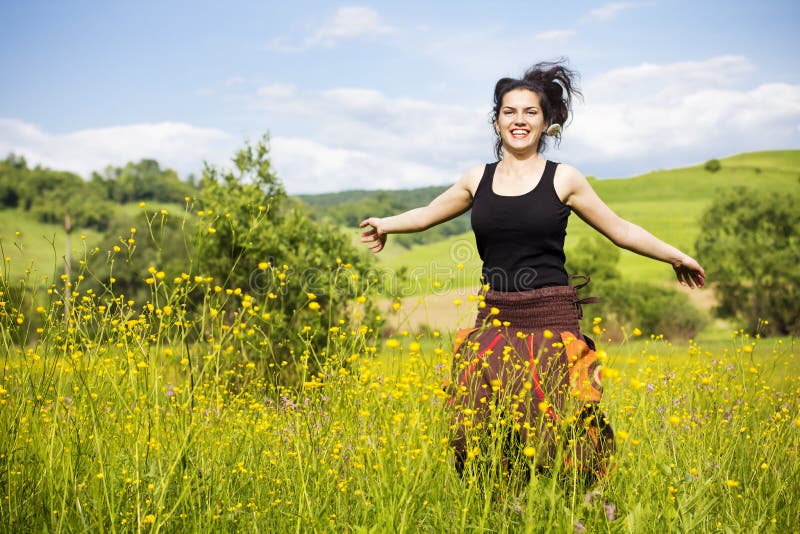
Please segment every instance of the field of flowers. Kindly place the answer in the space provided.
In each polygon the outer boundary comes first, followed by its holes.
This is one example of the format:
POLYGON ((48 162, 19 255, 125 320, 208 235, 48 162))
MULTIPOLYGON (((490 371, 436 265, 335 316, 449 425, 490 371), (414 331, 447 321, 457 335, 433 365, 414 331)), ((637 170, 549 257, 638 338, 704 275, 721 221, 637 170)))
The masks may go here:
MULTIPOLYGON (((82 275, 66 286, 60 278, 42 284, 29 273, 21 281, 6 273, 0 280, 0 336, 3 370, 0 383, 0 524, 2 531, 168 531, 537 532, 794 531, 800 519, 800 365, 794 339, 764 339, 733 331, 727 343, 707 348, 692 342, 677 347, 649 332, 603 350, 605 392, 602 405, 616 431, 617 448, 609 475, 589 485, 579 473, 557 464, 525 480, 501 468, 497 442, 476 440, 462 477, 455 471, 450 443, 453 415, 443 388, 450 378, 453 332, 372 328, 365 320, 367 295, 353 298, 348 315, 332 319, 326 333, 301 325, 294 334, 306 348, 277 361, 258 357, 278 344, 271 325, 280 294, 256 294, 201 274, 167 273, 154 266, 141 275, 152 291, 148 302, 134 302, 115 294, 110 280, 102 294, 82 286, 82 275), (24 302, 38 302, 32 318, 22 313, 24 302), (323 349, 309 340, 323 334, 323 349)), ((321 295, 305 294, 304 314, 326 314, 321 295)), ((264 261, 260 267, 277 277, 281 272, 264 261)), ((348 263, 330 265, 348 275, 348 263)), ((595 319, 595 330, 602 335, 602 318, 595 319)), ((388 313, 404 314, 399 304, 388 313)))

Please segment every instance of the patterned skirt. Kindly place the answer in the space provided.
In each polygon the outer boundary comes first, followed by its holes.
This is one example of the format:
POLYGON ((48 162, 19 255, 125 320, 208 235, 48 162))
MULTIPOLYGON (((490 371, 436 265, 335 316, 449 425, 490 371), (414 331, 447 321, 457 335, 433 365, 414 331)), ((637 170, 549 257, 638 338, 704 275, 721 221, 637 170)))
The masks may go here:
POLYGON ((528 291, 507 293, 489 290, 484 294, 474 328, 458 331, 454 350, 453 373, 449 403, 455 412, 453 446, 460 472, 468 459, 478 455, 481 441, 499 433, 512 436, 511 443, 539 468, 549 468, 558 459, 595 477, 605 473, 607 460, 614 448, 613 431, 598 406, 602 396, 601 363, 595 352, 594 342, 580 332, 581 304, 595 299, 578 299, 575 286, 554 286, 528 291))

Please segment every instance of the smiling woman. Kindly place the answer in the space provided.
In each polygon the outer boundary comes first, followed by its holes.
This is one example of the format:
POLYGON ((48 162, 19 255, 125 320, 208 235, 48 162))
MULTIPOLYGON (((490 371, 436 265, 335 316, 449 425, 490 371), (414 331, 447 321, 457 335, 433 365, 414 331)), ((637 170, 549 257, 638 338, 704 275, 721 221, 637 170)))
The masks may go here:
POLYGON ((494 94, 494 103, 491 122, 496 125, 495 130, 496 134, 495 153, 498 160, 502 159, 504 142, 502 135, 502 125, 517 119, 516 112, 522 112, 534 122, 538 122, 543 125, 537 136, 537 153, 543 152, 546 147, 547 137, 541 134, 547 133, 558 141, 560 137, 561 127, 568 122, 573 97, 582 95, 576 86, 575 73, 558 63, 550 63, 542 62, 529 69, 522 79, 502 78, 496 84, 494 94), (528 106, 522 109, 515 106, 528 106), (546 125, 544 117, 549 119, 546 125))
POLYGON ((517 445, 505 449, 503 463, 510 466, 513 457, 523 457, 523 469, 552 467, 557 457, 592 480, 605 471, 605 461, 613 449, 613 432, 598 407, 602 392, 600 363, 594 350, 594 342, 580 332, 581 303, 565 269, 564 242, 568 217, 572 211, 618 246, 672 265, 680 283, 692 288, 704 285, 704 270, 694 259, 613 213, 597 195, 585 177, 572 166, 549 161, 541 156, 549 137, 559 140, 562 126, 569 121, 572 99, 580 94, 576 86, 577 74, 559 62, 535 64, 522 78, 502 78, 496 84, 493 97, 492 123, 497 136, 495 148, 498 161, 474 168, 427 206, 386 218, 371 217, 362 222, 362 240, 374 253, 383 249, 388 234, 421 231, 472 209, 471 222, 481 260, 484 286, 474 327, 458 334, 453 366, 454 386, 449 403, 455 413, 453 445, 460 472, 476 455, 474 446, 492 432, 517 445))

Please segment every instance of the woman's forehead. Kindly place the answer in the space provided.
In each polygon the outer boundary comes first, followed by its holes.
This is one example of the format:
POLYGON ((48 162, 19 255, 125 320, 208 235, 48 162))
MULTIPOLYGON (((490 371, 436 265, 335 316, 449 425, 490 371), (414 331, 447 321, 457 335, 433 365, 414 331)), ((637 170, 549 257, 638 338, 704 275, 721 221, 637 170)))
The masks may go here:
POLYGON ((502 102, 503 106, 528 108, 526 107, 540 107, 540 103, 538 94, 531 90, 526 88, 516 88, 506 93, 503 98, 502 102))

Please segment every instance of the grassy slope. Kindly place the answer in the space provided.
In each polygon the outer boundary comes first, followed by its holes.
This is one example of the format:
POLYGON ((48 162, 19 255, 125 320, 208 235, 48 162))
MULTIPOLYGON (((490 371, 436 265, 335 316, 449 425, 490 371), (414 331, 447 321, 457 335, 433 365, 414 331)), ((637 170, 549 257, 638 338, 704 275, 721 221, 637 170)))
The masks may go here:
MULTIPOLYGON (((623 217, 647 229, 659 237, 691 254, 699 229, 697 222, 718 191, 735 186, 748 186, 777 191, 800 186, 800 151, 772 151, 738 155, 722 160, 722 170, 713 174, 705 171, 701 165, 671 170, 657 171, 629 179, 597 180, 593 184, 598 193, 614 211, 623 217)), ((425 268, 428 277, 435 272, 458 274, 451 250, 461 250, 461 243, 475 244, 471 234, 467 233, 438 243, 415 247, 403 253, 382 257, 383 265, 389 268, 425 268)), ((622 250, 621 269, 628 279, 640 281, 667 281, 672 279, 672 271, 667 266, 622 250)), ((567 250, 577 245, 581 238, 589 236, 595 232, 577 217, 573 215, 568 226, 567 250)), ((480 262, 473 250, 463 269, 471 276, 453 276, 448 278, 457 283, 476 284, 480 262)), ((446 285, 446 276, 440 278, 446 285)))
MULTIPOLYGON (((4 275, 11 277, 24 276, 26 268, 38 276, 52 276, 54 272, 63 272, 66 238, 63 225, 37 222, 32 214, 19 210, 0 210, 0 245, 5 263, 4 275)), ((96 246, 111 246, 111 243, 103 243, 103 233, 90 229, 74 228, 70 242, 73 261, 73 270, 77 265, 77 261, 88 253, 90 249, 96 246)), ((166 209, 173 214, 180 214, 185 206, 156 203, 148 203, 146 208, 150 213, 154 210, 166 209)), ((115 210, 134 216, 142 210, 136 202, 127 205, 115 206, 115 210)))

